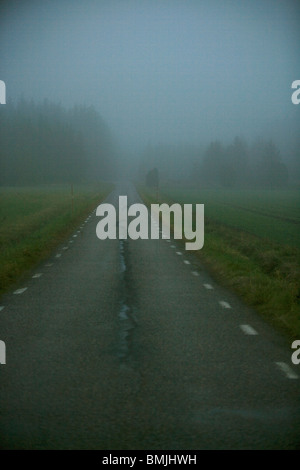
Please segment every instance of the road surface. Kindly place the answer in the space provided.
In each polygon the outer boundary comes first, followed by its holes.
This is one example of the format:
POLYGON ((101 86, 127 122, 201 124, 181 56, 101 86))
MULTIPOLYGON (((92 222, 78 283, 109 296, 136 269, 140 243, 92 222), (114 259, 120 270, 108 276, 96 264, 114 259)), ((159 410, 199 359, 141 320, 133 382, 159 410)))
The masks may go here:
MULTIPOLYGON (((89 449, 122 450, 271 449, 300 449, 300 366, 292 365, 290 345, 258 316, 231 293, 215 283, 192 252, 185 252, 183 243, 171 240, 99 240, 96 235, 97 216, 93 212, 66 242, 0 301, 0 339, 6 342, 6 365, 0 365, 0 449, 89 449)), ((119 195, 127 195, 129 204, 140 201, 132 185, 120 183, 105 201, 117 204, 119 195)))

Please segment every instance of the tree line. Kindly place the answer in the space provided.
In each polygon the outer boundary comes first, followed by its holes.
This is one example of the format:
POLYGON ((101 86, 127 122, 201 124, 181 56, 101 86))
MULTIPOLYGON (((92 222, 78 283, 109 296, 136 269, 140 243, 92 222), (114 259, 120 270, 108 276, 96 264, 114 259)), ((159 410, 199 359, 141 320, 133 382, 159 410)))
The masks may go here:
POLYGON ((157 168, 162 178, 168 180, 184 180, 205 186, 214 187, 248 187, 283 188, 288 185, 289 175, 287 166, 282 160, 279 150, 273 141, 259 139, 249 146, 243 138, 236 137, 229 145, 225 145, 218 141, 214 141, 205 147, 201 148, 189 145, 160 145, 154 146, 148 145, 145 149, 141 159, 139 173, 147 177, 149 171, 153 168, 157 168))
POLYGON ((23 99, 16 104, 9 102, 0 108, 0 185, 17 185, 63 183, 68 182, 74 183, 88 181, 92 179, 105 179, 110 177, 113 170, 114 162, 113 140, 109 130, 102 118, 93 107, 75 106, 68 110, 59 105, 46 100, 42 103, 37 104, 33 101, 27 101, 23 99))

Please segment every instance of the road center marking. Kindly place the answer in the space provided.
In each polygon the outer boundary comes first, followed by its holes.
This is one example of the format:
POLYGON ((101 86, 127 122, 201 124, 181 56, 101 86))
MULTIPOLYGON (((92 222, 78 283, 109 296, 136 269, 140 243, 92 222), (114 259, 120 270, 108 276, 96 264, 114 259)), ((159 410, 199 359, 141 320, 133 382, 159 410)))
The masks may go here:
POLYGON ((287 377, 287 378, 292 379, 298 379, 298 375, 289 367, 289 365, 283 362, 276 362, 276 364, 287 377))
POLYGON ((185 264, 190 265, 190 262, 188 260, 184 260, 184 262, 185 264))
POLYGON ((211 290, 213 290, 214 289, 212 285, 205 283, 203 285, 206 289, 211 290))
POLYGON ((258 335, 257 331, 249 325, 245 324, 247 325, 240 325, 241 330, 247 335, 258 335))
POLYGON ((199 276, 199 273, 196 271, 192 271, 192 274, 195 276, 199 276))
POLYGON ((15 291, 14 292, 15 295, 19 295, 23 293, 27 290, 27 287, 18 289, 15 291))
POLYGON ((42 273, 37 273, 33 275, 32 278, 39 278, 44 274, 42 273))
POLYGON ((44 267, 49 267, 53 266, 53 263, 49 263, 44 265, 46 266, 44 267))
POLYGON ((60 258, 61 256, 61 254, 58 254, 54 257, 56 258, 60 258))
POLYGON ((0 311, 2 311, 5 307, 4 306, 0 306, 0 311))
POLYGON ((219 303, 222 307, 227 309, 231 309, 231 307, 229 303, 225 301, 219 301, 219 303))
POLYGON ((177 255, 182 255, 182 253, 180 252, 176 252, 177 255))

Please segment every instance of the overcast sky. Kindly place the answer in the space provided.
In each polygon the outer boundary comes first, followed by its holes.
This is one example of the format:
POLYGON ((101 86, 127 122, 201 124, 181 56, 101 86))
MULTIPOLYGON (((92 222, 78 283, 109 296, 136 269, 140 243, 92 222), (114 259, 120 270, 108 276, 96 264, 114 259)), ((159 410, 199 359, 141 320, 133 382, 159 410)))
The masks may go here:
POLYGON ((16 100, 22 95, 29 99, 42 100, 46 98, 66 105, 81 104, 94 105, 121 142, 132 148, 151 142, 189 142, 195 144, 214 139, 228 140, 239 134, 246 137, 256 135, 265 123, 299 120, 300 108, 291 103, 291 83, 300 77, 300 2, 295 0, 150 0, 126 1, 59 0, 19 1, 1 1, 0 12, 0 79, 6 81, 7 97, 16 100))

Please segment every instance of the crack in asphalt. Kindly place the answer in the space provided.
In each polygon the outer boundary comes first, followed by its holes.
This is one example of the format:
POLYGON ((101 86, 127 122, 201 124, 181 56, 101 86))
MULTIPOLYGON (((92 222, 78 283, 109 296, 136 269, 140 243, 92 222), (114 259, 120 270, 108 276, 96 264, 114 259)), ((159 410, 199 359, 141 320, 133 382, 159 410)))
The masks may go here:
POLYGON ((128 243, 126 240, 120 240, 119 243, 120 265, 120 304, 118 316, 119 325, 117 354, 122 363, 124 363, 132 365, 132 345, 133 335, 137 326, 137 321, 135 313, 133 290, 129 256, 128 243))

